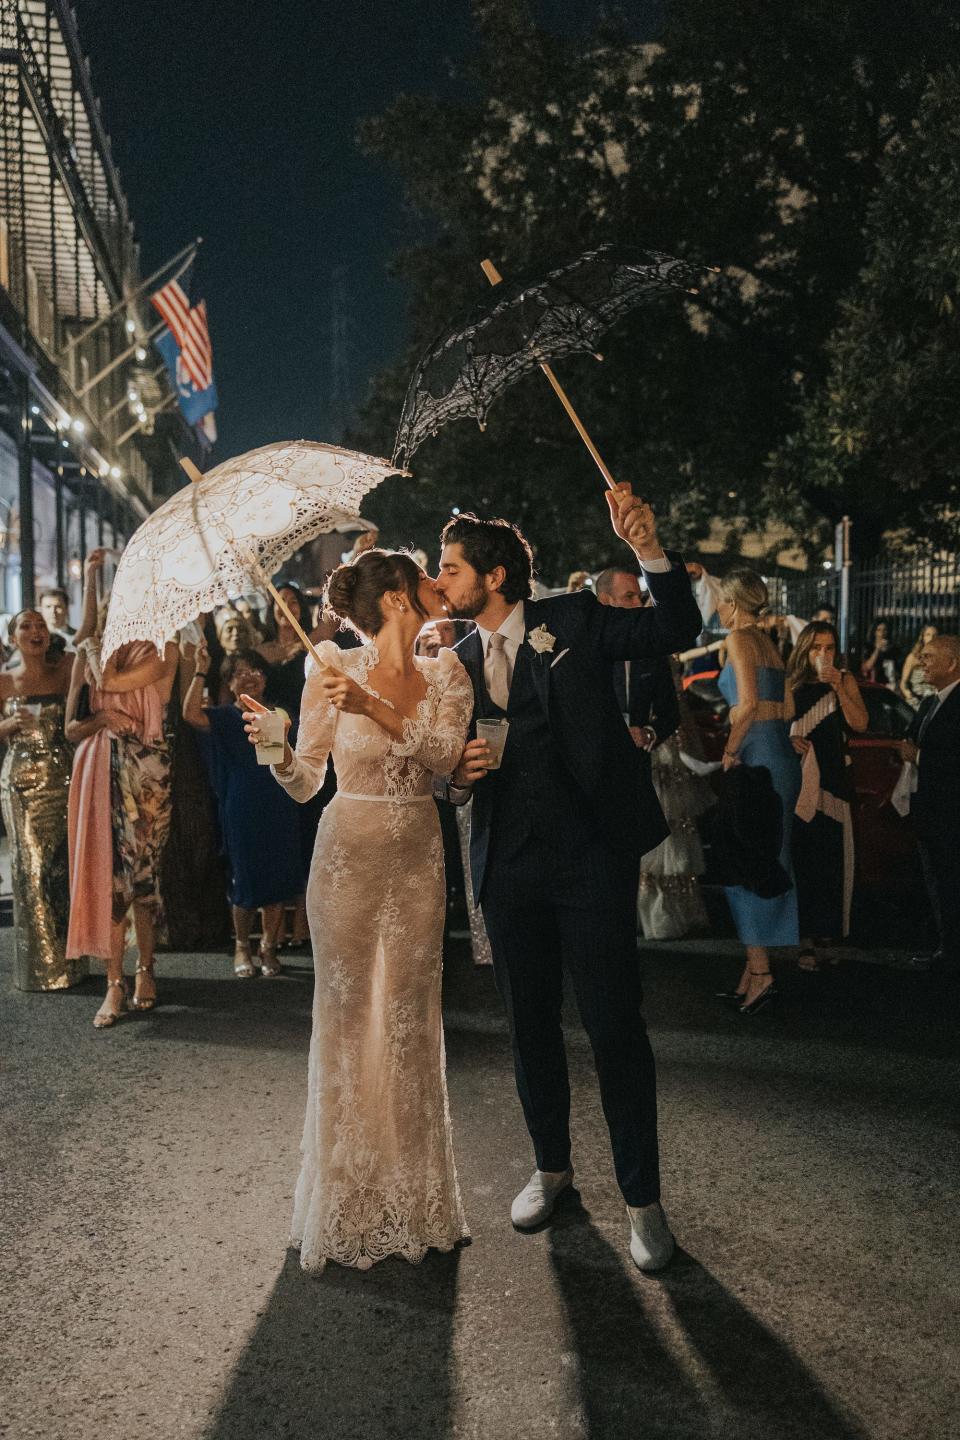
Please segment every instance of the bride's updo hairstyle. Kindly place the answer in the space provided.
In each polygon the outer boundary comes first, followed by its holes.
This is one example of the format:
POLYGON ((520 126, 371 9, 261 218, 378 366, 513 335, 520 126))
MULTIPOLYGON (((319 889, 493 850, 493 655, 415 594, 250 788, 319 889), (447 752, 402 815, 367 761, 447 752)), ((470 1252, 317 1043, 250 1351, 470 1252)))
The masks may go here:
POLYGON ((749 568, 739 568, 727 573, 721 581, 720 590, 723 599, 735 607, 739 614, 759 620, 769 613, 769 594, 767 584, 759 574, 749 568))
POLYGON ((406 595, 413 611, 425 621, 428 616, 416 593, 423 573, 407 553, 371 549, 360 554, 353 562, 341 565, 330 575, 325 592, 326 608, 357 632, 368 637, 376 636, 384 622, 381 605, 382 596, 391 591, 406 595))

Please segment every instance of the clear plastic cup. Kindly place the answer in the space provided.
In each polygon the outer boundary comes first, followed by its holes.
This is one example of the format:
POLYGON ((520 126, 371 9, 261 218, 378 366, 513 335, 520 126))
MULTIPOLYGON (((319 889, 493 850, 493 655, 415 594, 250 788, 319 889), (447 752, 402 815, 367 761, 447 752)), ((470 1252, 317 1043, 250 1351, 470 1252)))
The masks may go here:
POLYGON ((258 714, 256 723, 260 733, 260 739, 255 748, 257 763, 261 765, 282 765, 285 752, 285 717, 282 712, 274 710, 258 714))
POLYGON ((509 721, 504 718, 488 718, 476 720, 477 739, 486 741, 490 752, 490 758, 487 769, 494 770, 500 767, 509 729, 509 721))

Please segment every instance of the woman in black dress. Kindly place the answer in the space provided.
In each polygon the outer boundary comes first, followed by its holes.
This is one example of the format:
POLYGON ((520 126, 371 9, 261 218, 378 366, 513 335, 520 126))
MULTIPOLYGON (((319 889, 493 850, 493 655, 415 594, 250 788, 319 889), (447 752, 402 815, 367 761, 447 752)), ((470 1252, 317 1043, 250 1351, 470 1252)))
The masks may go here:
POLYGON ((854 852, 851 810, 852 788, 849 777, 846 737, 849 729, 859 734, 867 728, 868 715, 856 680, 849 671, 838 669, 839 637, 832 623, 814 621, 802 630, 790 658, 787 677, 794 696, 795 715, 790 736, 803 762, 802 785, 793 824, 793 859, 798 902, 801 946, 797 964, 808 973, 820 969, 815 946, 848 936, 854 872, 854 852))

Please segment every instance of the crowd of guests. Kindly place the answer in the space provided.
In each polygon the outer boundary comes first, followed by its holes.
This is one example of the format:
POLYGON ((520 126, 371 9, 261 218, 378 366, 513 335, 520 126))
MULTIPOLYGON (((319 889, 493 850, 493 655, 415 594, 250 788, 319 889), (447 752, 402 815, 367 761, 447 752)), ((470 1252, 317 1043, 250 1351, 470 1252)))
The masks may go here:
MULTIPOLYGON (((174 736, 188 734, 198 749, 215 819, 234 939, 233 972, 240 979, 281 974, 281 947, 308 943, 304 896, 317 825, 337 786, 332 766, 315 800, 298 806, 258 760, 243 731, 244 696, 286 712, 295 744, 305 677, 304 642, 281 608, 248 596, 198 620, 159 653, 145 641, 126 644, 101 665, 99 644, 106 608, 98 587, 105 552, 93 550, 86 562, 80 624, 71 628, 66 594, 53 588, 6 624, 0 685, 0 741, 5 746, 0 795, 10 851, 15 917, 15 982, 20 989, 62 990, 85 978, 90 957, 104 961, 108 988, 93 1023, 110 1028, 128 1007, 146 1011, 156 1005, 155 953, 163 934, 161 863, 178 797, 174 736), (131 929, 137 945, 132 992, 123 970, 131 929)), ((955 832, 960 814, 960 699, 951 698, 960 677, 960 641, 926 625, 902 663, 883 620, 871 627, 859 665, 845 667, 833 615, 825 608, 810 621, 771 614, 766 584, 758 574, 738 567, 719 580, 692 563, 688 568, 705 623, 704 643, 682 656, 613 664, 609 678, 631 737, 643 755, 671 832, 643 861, 637 905, 638 936, 671 940, 708 929, 702 882, 708 845, 745 955, 742 973, 725 997, 745 1015, 757 1014, 776 994, 770 951, 793 948, 801 971, 818 971, 825 951, 849 935, 855 856, 848 738, 869 725, 860 682, 894 689, 918 711, 901 753, 905 767, 915 766, 912 807, 944 962, 954 963, 960 890, 955 832), (690 681, 713 675, 729 709, 729 730, 720 762, 708 759, 691 706, 690 681)), ((451 889, 464 888, 475 960, 490 963, 482 916, 469 899, 469 808, 441 806, 451 889)), ((649 603, 643 578, 628 568, 573 572, 567 589, 592 588, 602 604, 632 609, 649 603)), ((279 591, 310 637, 350 648, 359 638, 325 619, 317 597, 284 582, 279 591)), ((471 622, 439 621, 423 628, 421 654, 456 644, 471 622)), ((371 547, 376 533, 358 539, 356 555, 371 547)))

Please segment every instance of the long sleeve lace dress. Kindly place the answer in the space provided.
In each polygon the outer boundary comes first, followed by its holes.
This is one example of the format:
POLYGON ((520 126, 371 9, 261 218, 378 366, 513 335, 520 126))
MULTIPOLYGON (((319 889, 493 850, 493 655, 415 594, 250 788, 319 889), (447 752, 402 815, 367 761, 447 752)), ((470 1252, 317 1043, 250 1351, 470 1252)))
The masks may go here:
MULTIPOLYGON (((445 895, 442 841, 431 789, 433 775, 452 772, 465 743, 473 702, 472 686, 459 659, 446 649, 435 658, 416 658, 428 689, 413 719, 403 719, 403 741, 394 740, 369 717, 339 712, 327 702, 316 665, 309 665, 294 763, 280 782, 297 801, 309 801, 323 782, 328 754, 332 753, 339 787, 319 826, 307 894, 316 976, 306 1113, 291 1233, 304 1269, 317 1272, 330 1260, 364 1269, 392 1253, 417 1263, 430 1247, 448 1251, 467 1234, 452 1148, 441 1012, 441 970, 445 895)), ((374 644, 346 652, 325 641, 320 656, 369 690, 366 677, 379 658, 374 644)))

